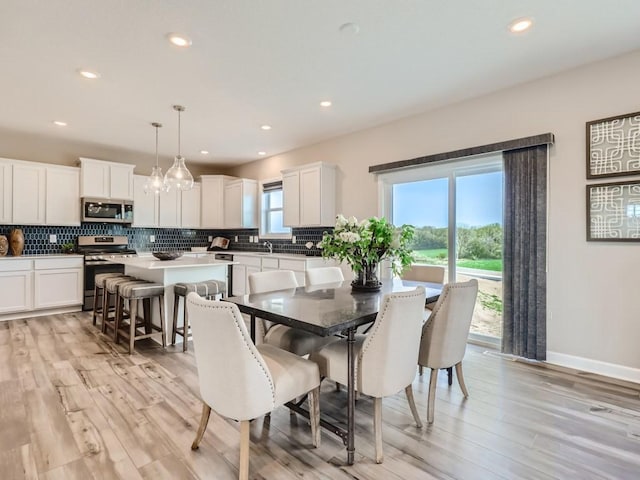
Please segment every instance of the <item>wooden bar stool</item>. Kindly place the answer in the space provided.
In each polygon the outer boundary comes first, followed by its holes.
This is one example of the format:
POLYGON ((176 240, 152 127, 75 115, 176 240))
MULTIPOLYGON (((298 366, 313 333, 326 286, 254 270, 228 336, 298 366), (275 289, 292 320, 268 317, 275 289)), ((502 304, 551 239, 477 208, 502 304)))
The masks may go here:
POLYGON ((176 334, 180 334, 183 338, 183 351, 187 351, 187 347, 189 332, 189 325, 185 300, 188 293, 195 292, 201 297, 211 300, 222 297, 222 294, 225 290, 225 283, 221 281, 211 280, 192 283, 177 283, 174 287, 174 296, 173 323, 171 344, 175 346, 176 334), (183 317, 184 319, 182 327, 177 327, 180 298, 183 298, 184 313, 183 317))
POLYGON ((161 335, 163 347, 166 347, 166 341, 164 307, 164 285, 143 281, 141 282, 130 282, 119 285, 117 292, 117 305, 116 318, 114 326, 116 343, 121 335, 129 340, 129 354, 133 353, 135 341, 151 337, 157 335, 161 335), (159 316, 159 326, 153 323, 151 312, 151 300, 158 298, 159 316), (128 324, 124 323, 123 304, 125 300, 129 300, 129 313, 128 324), (138 302, 143 301, 143 317, 138 316, 138 302), (143 333, 138 330, 144 329, 143 333))
POLYGON ((117 295, 118 286, 123 283, 137 280, 136 278, 131 276, 122 274, 122 276, 106 278, 104 281, 102 304, 102 309, 103 313, 101 316, 102 320, 101 331, 106 334, 107 333, 107 329, 112 327, 116 317, 116 312, 118 308, 117 295), (109 308, 112 298, 115 300, 115 308, 111 309, 109 308))
POLYGON ((105 273, 95 275, 94 280, 94 294, 93 313, 92 317, 93 325, 96 325, 98 315, 102 321, 103 304, 104 284, 106 279, 124 276, 124 274, 115 272, 105 273))

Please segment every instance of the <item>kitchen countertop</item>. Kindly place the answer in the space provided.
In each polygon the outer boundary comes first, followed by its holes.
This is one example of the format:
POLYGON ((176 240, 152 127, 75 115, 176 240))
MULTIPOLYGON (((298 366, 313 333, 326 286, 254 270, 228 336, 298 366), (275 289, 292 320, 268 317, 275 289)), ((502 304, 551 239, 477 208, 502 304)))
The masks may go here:
POLYGON ((39 255, 34 255, 6 256, 0 257, 0 260, 28 260, 39 259, 60 258, 84 258, 84 256, 79 254, 45 254, 39 255))
POLYGON ((174 260, 161 261, 151 256, 146 256, 142 257, 120 258, 108 259, 109 262, 142 269, 151 270, 179 269, 192 268, 200 268, 216 266, 225 266, 236 263, 222 260, 216 260, 209 256, 203 256, 198 258, 194 258, 189 256, 184 256, 174 260))
POLYGON ((225 251, 207 252, 210 253, 226 253, 234 255, 243 256, 253 256, 263 258, 274 258, 293 259, 297 260, 316 259, 322 259, 322 256, 308 256, 303 254, 283 253, 273 253, 269 254, 268 252, 260 251, 235 251, 231 250, 229 251, 225 251))

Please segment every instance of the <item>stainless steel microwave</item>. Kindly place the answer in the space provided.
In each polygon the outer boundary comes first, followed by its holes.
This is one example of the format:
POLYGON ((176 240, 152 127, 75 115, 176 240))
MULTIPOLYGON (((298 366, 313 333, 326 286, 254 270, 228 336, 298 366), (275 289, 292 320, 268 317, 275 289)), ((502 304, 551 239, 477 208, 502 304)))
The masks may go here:
POLYGON ((133 202, 129 200, 99 199, 92 198, 82 198, 82 222, 107 223, 112 223, 131 224, 133 221, 133 202))

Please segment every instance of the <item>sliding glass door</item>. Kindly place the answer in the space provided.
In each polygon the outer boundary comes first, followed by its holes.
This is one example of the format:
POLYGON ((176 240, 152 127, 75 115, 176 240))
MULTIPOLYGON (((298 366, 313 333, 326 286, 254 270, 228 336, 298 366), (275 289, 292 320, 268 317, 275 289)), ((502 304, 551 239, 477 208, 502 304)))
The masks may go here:
POLYGON ((473 277, 479 281, 479 293, 471 328, 471 336, 478 341, 497 344, 502 334, 502 250, 503 182, 502 161, 499 156, 462 162, 450 162, 444 165, 430 166, 405 172, 398 172, 381 176, 383 214, 397 225, 407 223, 416 226, 414 249, 416 262, 444 266, 447 271, 444 277, 449 281, 465 281, 473 277))

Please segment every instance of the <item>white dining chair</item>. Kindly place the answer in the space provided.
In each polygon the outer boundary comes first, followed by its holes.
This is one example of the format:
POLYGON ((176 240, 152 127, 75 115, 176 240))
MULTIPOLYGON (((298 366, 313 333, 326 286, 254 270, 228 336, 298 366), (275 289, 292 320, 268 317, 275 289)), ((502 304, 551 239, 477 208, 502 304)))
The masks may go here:
MULTIPOLYGON (((332 337, 323 337, 298 328, 293 328, 280 324, 276 324, 260 319, 256 319, 256 341, 261 337, 263 342, 302 356, 307 355, 332 341, 332 337)), ((249 288, 250 294, 266 293, 279 290, 294 289, 298 286, 294 272, 289 270, 274 270, 272 271, 257 272, 249 275, 249 288)))
POLYGON ((203 406, 201 421, 191 448, 197 450, 205 433, 212 408, 219 415, 240 421, 240 452, 239 479, 248 479, 249 463, 249 421, 266 414, 292 400, 308 393, 312 440, 314 447, 320 446, 319 412, 319 391, 320 379, 317 365, 309 360, 267 344, 256 346, 251 340, 237 305, 228 302, 208 300, 191 291, 187 297, 187 308, 191 324, 197 369, 203 406))
MULTIPOLYGON (((374 398, 374 422, 376 462, 381 464, 383 460, 382 437, 382 398, 396 394, 404 388, 412 414, 418 428, 423 427, 414 402, 412 383, 415 377, 415 369, 420 343, 420 333, 423 321, 422 316, 425 299, 425 289, 420 286, 411 291, 386 294, 383 298, 373 326, 367 335, 357 334, 354 349, 356 361, 356 374, 355 383, 357 392, 374 398)), ((321 376, 344 385, 348 385, 347 339, 339 339, 311 354, 310 359, 318 363, 321 376)))
POLYGON ((478 283, 475 278, 467 282, 450 283, 445 285, 432 313, 423 328, 418 361, 418 366, 431 368, 428 398, 428 410, 427 419, 429 424, 434 422, 435 396, 438 370, 455 367, 457 378, 464 397, 468 398, 468 392, 464 380, 462 370, 462 361, 464 357, 478 289, 478 283))
POLYGON ((305 271, 305 286, 314 286, 324 284, 333 284, 344 281, 344 276, 341 269, 338 267, 321 267, 317 268, 313 268, 305 271))

